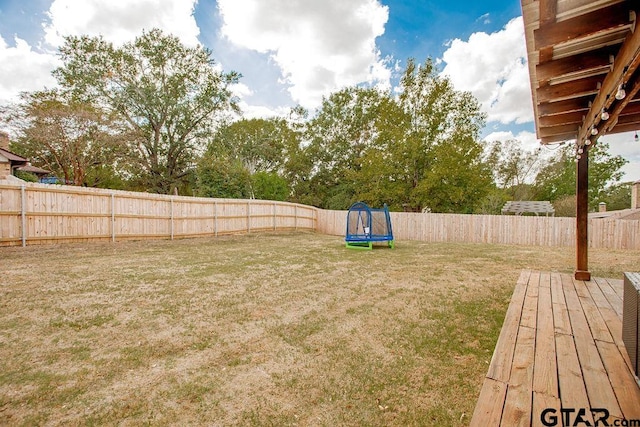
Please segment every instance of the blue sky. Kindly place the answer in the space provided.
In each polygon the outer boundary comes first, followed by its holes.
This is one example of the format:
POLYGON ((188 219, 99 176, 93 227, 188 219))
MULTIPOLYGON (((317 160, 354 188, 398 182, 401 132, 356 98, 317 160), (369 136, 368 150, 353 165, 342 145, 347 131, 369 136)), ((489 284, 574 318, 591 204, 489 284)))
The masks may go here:
MULTIPOLYGON (((421 62, 431 56, 457 89, 473 92, 489 118, 482 136, 488 139, 519 139, 525 148, 538 148, 534 129, 520 5, 520 0, 457 1, 399 0, 78 0, 0 0, 0 103, 14 99, 20 91, 30 91, 55 86, 50 70, 59 65, 56 52, 65 35, 98 34, 117 44, 131 40, 145 29, 158 27, 181 38, 188 46, 200 43, 211 49, 215 60, 227 71, 239 71, 243 76, 236 90, 246 117, 282 114, 298 103, 311 110, 318 106, 323 96, 348 85, 369 84, 393 90, 407 58, 412 57, 421 62)), ((640 148, 629 134, 611 137, 612 152, 622 154, 634 163, 625 169, 629 179, 640 179, 640 148)))

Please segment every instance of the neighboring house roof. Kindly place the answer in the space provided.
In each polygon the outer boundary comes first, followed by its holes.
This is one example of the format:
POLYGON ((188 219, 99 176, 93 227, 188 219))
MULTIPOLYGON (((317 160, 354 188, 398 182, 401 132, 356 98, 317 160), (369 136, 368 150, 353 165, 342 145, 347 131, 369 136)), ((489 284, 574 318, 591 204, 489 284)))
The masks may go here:
POLYGON ((18 167, 17 170, 36 174, 48 174, 52 172, 48 170, 47 170, 27 164, 28 165, 18 167))
POLYGON ((52 172, 38 167, 32 166, 27 158, 20 156, 5 149, 0 148, 0 159, 5 158, 8 160, 13 169, 14 166, 16 170, 33 173, 38 175, 42 175, 51 173, 52 172))
POLYGON ((640 219, 640 209, 624 209, 622 210, 614 211, 598 212, 590 213, 588 218, 595 219, 615 219, 632 220, 636 220, 640 219))
POLYGON ((0 155, 1 155, 6 158, 10 161, 17 162, 28 162, 28 159, 11 152, 5 149, 1 148, 0 149, 0 155))

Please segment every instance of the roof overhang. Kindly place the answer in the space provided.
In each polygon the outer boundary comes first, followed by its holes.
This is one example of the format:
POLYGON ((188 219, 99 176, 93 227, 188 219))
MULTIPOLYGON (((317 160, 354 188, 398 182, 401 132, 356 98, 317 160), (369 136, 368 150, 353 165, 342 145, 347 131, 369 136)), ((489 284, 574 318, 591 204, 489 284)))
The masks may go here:
POLYGON ((640 129, 640 32, 636 25, 636 20, 640 11, 640 2, 635 0, 521 0, 523 15, 536 130, 537 135, 543 145, 569 140, 577 140, 578 145, 590 144, 592 136, 631 131, 640 129), (615 96, 621 86, 626 93, 623 98, 615 96), (608 120, 603 118, 603 110, 609 114, 608 120))

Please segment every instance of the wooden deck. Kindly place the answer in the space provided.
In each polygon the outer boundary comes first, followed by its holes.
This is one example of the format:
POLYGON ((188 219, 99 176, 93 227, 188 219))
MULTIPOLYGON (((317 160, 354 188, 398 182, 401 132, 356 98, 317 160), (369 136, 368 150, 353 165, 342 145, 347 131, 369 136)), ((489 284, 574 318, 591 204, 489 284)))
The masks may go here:
POLYGON ((634 375, 622 339, 622 280, 596 279, 589 281, 578 281, 568 274, 523 271, 515 288, 493 356, 471 422, 471 426, 612 425, 640 425, 640 421, 636 424, 613 424, 617 420, 640 420, 640 388, 634 375), (595 421, 603 419, 608 410, 607 424, 595 421))

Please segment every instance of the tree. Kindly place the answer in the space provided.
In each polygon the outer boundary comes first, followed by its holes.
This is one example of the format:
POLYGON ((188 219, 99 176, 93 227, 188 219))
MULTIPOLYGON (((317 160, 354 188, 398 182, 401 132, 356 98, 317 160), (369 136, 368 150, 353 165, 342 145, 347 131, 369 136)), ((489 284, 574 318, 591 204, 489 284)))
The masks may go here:
POLYGON ((386 203, 394 210, 407 208, 417 210, 427 207, 439 212, 472 212, 479 208, 481 199, 493 186, 489 167, 482 162, 482 147, 479 142, 479 133, 484 124, 484 116, 480 111, 479 104, 470 93, 455 91, 448 79, 440 77, 430 59, 420 66, 410 59, 401 80, 401 93, 397 98, 373 88, 351 87, 332 94, 324 100, 315 117, 309 121, 305 136, 308 145, 304 147, 309 176, 294 187, 294 194, 299 197, 305 191, 306 200, 317 200, 318 206, 333 209, 345 209, 354 201, 361 200, 376 205, 386 203))
POLYGON ((277 118, 268 119, 242 119, 223 126, 217 132, 208 146, 205 157, 225 159, 229 162, 242 165, 250 179, 248 197, 263 198, 278 200, 285 200, 289 195, 289 185, 285 177, 285 166, 289 157, 289 151, 300 145, 298 135, 289 125, 285 119, 277 118))
POLYGON ((399 103, 409 118, 409 125, 401 144, 395 144, 393 153, 399 173, 397 180, 404 185, 410 207, 415 211, 428 206, 433 212, 473 212, 478 208, 481 200, 492 188, 491 171, 482 161, 482 148, 478 141, 480 130, 484 125, 485 115, 481 113, 478 101, 469 93, 454 90, 449 80, 438 75, 433 63, 430 59, 420 66, 410 59, 401 80, 402 91, 399 97, 399 103))
POLYGON ((604 202, 607 206, 607 210, 611 211, 629 209, 631 205, 631 194, 632 182, 625 182, 623 183, 618 183, 611 185, 604 190, 604 194, 600 194, 601 198, 598 202, 604 202))
MULTIPOLYGON (((570 195, 575 195, 576 187, 576 175, 575 152, 573 146, 568 145, 564 147, 552 161, 537 174, 536 185, 539 200, 547 200, 554 201, 570 195)), ((608 186, 617 183, 623 176, 621 169, 628 161, 618 155, 613 156, 608 153, 609 144, 599 141, 588 149, 589 163, 589 171, 588 192, 589 206, 590 210, 596 210, 599 202, 605 197, 608 186)))
POLYGON ((268 172, 277 172, 281 170, 286 158, 286 149, 289 139, 293 137, 292 132, 284 119, 273 118, 269 119, 242 119, 224 126, 217 132, 207 150, 225 155, 240 161, 251 175, 259 171, 268 172))
POLYGON ((155 28, 121 47, 116 47, 101 37, 68 37, 60 50, 63 65, 54 72, 63 90, 76 100, 99 107, 118 116, 127 126, 132 135, 131 146, 133 154, 130 172, 141 187, 152 192, 169 193, 188 182, 190 172, 197 156, 223 116, 238 109, 229 87, 238 81, 239 76, 236 72, 224 73, 216 68, 210 51, 200 46, 191 48, 183 45, 177 37, 166 35, 155 28))
MULTIPOLYGON (((372 88, 350 87, 335 93, 324 99, 321 107, 315 117, 309 122, 304 136, 309 143, 304 152, 308 159, 309 185, 303 189, 312 192, 319 201, 319 206, 331 209, 344 209, 357 200, 375 202, 381 195, 375 190, 379 179, 389 179, 388 173, 381 168, 380 158, 388 149, 387 145, 393 138, 388 135, 395 132, 402 136, 402 117, 396 117, 397 120, 385 120, 393 113, 401 112, 389 95, 372 88)), ((298 186, 296 194, 300 195, 302 187, 298 186)))
POLYGON ((532 184, 536 175, 541 168, 545 166, 545 160, 540 154, 540 150, 535 151, 528 151, 523 148, 521 142, 517 140, 508 140, 506 141, 496 141, 490 146, 486 162, 488 162, 493 172, 493 176, 496 183, 499 188, 503 189, 507 197, 512 200, 533 200, 535 197, 535 190, 532 184))
POLYGON ((288 199, 290 192, 289 185, 285 178, 282 177, 276 173, 260 171, 251 176, 251 182, 253 194, 256 199, 271 200, 284 201, 288 199))
POLYGON ((13 107, 7 118, 19 136, 14 143, 14 149, 19 153, 31 159, 34 164, 48 169, 65 182, 80 186, 107 187, 108 183, 118 179, 115 165, 126 158, 127 150, 125 143, 126 134, 120 132, 119 123, 104 111, 92 105, 68 98, 56 90, 47 90, 22 94, 20 103, 13 107))
POLYGON ((491 172, 487 165, 482 162, 482 147, 473 139, 468 137, 460 140, 453 139, 432 148, 431 153, 434 159, 418 185, 414 190, 415 204, 424 207, 429 207, 432 212, 467 213, 474 213, 481 208, 483 200, 493 187, 491 172))
POLYGON ((203 197, 234 198, 249 198, 251 191, 251 177, 246 169, 240 161, 214 157, 205 155, 200 161, 197 168, 196 177, 196 195, 203 197))

